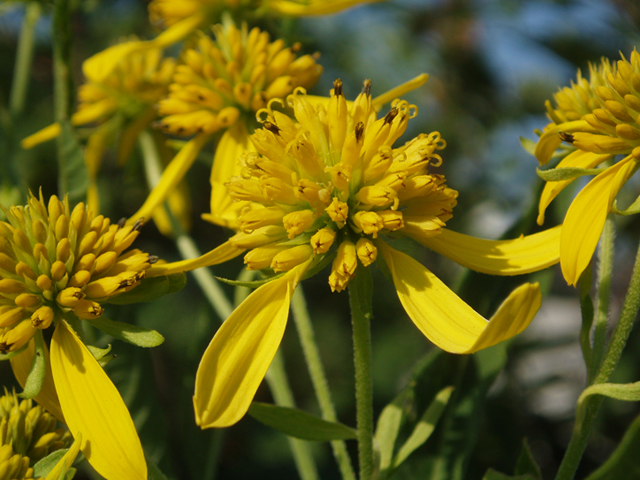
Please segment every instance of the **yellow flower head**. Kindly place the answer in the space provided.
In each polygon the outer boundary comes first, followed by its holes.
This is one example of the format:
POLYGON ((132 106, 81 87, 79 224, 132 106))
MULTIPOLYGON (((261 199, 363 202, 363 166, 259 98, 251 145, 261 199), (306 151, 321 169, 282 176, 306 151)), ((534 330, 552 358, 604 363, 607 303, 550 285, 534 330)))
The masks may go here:
POLYGON ((93 122, 103 123, 117 113, 124 114, 127 118, 132 118, 152 108, 161 98, 167 94, 175 67, 175 60, 170 58, 163 58, 162 49, 149 49, 141 51, 134 51, 120 60, 114 70, 104 79, 98 78, 91 69, 84 68, 87 82, 80 87, 78 93, 79 106, 77 111, 72 117, 72 124, 77 125, 82 125, 93 122))
MULTIPOLYGON (((536 147, 536 156, 541 164, 546 164, 563 140, 572 146, 574 150, 557 164, 556 169, 571 168, 593 168, 621 154, 626 156, 611 166, 602 170, 578 195, 567 212, 564 224, 561 243, 561 266, 567 283, 574 285, 590 261, 599 239, 604 223, 618 192, 637 169, 640 158, 640 54, 634 50, 629 61, 623 58, 613 65, 604 58, 598 67, 590 66, 590 81, 585 80, 578 73, 578 81, 569 88, 562 89, 555 97, 557 108, 553 109, 546 102, 550 118, 556 123, 547 126, 536 147)), ((540 200, 538 223, 543 224, 546 207, 574 178, 547 181, 540 200)))
POLYGON ((29 457, 14 452, 12 445, 10 443, 0 446, 0 471, 5 472, 6 478, 14 480, 33 480, 34 471, 29 465, 29 457))
POLYGON ((249 269, 271 268, 276 272, 289 270, 314 255, 321 256, 337 250, 329 282, 333 291, 342 291, 354 273, 358 257, 365 266, 375 261, 377 250, 373 240, 388 233, 401 234, 406 224, 419 225, 430 235, 436 235, 450 218, 456 202, 457 192, 447 187, 443 176, 427 172, 429 165, 442 163, 437 151, 446 147, 439 133, 424 134, 395 149, 391 146, 404 133, 408 122, 416 113, 416 107, 404 101, 394 101, 390 112, 378 120, 371 105, 370 82, 366 82, 363 91, 349 109, 342 93, 342 83, 338 80, 327 108, 312 104, 300 90, 287 98, 296 115, 297 124, 278 112, 272 112, 252 138, 259 154, 248 152, 242 158, 242 176, 234 178, 228 184, 230 194, 234 199, 256 202, 264 207, 249 210, 238 218, 243 235, 234 237, 235 246, 253 249, 244 257, 249 269))
MULTIPOLYGON (((5 395, 0 398, 0 445, 11 445, 15 453, 28 457, 27 462, 33 464, 56 450, 68 447, 71 442, 71 436, 69 432, 61 428, 57 428, 57 419, 40 405, 34 405, 31 399, 20 400, 15 393, 9 394, 5 387, 5 395)), ((9 478, 17 478, 13 476, 9 478)))
POLYGON ((38 199, 32 196, 27 206, 12 207, 5 212, 9 222, 0 222, 0 327, 2 331, 0 338, 0 352, 5 353, 22 349, 39 329, 46 329, 62 317, 71 314, 84 319, 94 319, 102 315, 103 309, 99 302, 134 288, 139 284, 153 260, 148 254, 135 249, 123 254, 137 236, 139 225, 122 227, 110 224, 109 219, 87 212, 81 202, 71 211, 66 197, 62 202, 53 195, 46 206, 42 196, 38 199))
POLYGON ((159 123, 165 131, 172 134, 191 135, 201 132, 213 133, 221 129, 230 127, 244 115, 245 119, 252 118, 256 111, 266 106, 270 99, 286 97, 297 86, 310 87, 316 83, 323 68, 317 64, 313 56, 307 55, 297 58, 295 53, 301 46, 286 47, 283 40, 270 42, 269 34, 256 27, 249 32, 245 23, 240 29, 231 23, 214 25, 215 41, 203 34, 199 37, 196 48, 186 50, 182 57, 183 63, 177 67, 168 97, 159 103, 159 114, 166 117, 159 123))

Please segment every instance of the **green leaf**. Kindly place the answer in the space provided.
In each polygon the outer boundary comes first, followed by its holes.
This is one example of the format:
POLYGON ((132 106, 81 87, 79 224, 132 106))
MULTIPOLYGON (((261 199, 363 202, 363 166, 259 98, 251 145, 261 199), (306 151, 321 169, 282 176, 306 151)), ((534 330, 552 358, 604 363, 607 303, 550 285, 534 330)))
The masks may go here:
POLYGON ((591 169, 575 167, 567 167, 565 168, 559 168, 544 170, 537 169, 538 176, 544 180, 549 182, 569 180, 582 176, 589 175, 596 175, 606 170, 602 168, 591 169))
POLYGON ((533 477, 537 480, 542 480, 542 473, 531 452, 526 437, 523 441, 522 449, 516 465, 515 472, 516 475, 529 475, 533 477))
POLYGON ((64 159, 61 165, 60 178, 60 184, 67 188, 63 193, 68 193, 71 203, 75 203, 80 201, 84 201, 89 183, 89 177, 84 158, 84 153, 74 133, 73 129, 68 121, 61 122, 61 132, 58 138, 60 149, 59 155, 64 159))
POLYGON ((584 417, 586 406, 586 400, 589 396, 596 395, 600 395, 624 401, 640 401, 640 382, 634 382, 636 383, 620 384, 605 383, 592 385, 583 391, 578 400, 576 411, 576 424, 584 417))
POLYGON ((640 447, 640 415, 630 425, 618 446, 606 462, 589 476, 586 480, 617 480, 625 478, 640 478, 640 458, 637 453, 640 447))
POLYGON ((34 336, 35 346, 35 351, 30 371, 27 377, 24 387, 23 392, 18 395, 19 397, 29 399, 33 398, 38 395, 42 387, 44 381, 46 370, 46 364, 45 349, 42 334, 42 330, 38 330, 34 336))
POLYGON ((62 458, 66 454, 69 449, 61 449, 53 452, 47 456, 38 461, 33 467, 34 471, 33 474, 33 478, 44 478, 62 458))
POLYGON ((165 295, 177 292, 183 288, 186 284, 186 273, 173 274, 173 275, 157 277, 144 278, 138 286, 127 292, 106 299, 101 303, 108 303, 121 305, 153 301, 165 295))
POLYGON ((611 211, 616 214, 626 216, 635 214, 640 213, 640 195, 628 208, 623 210, 619 210, 617 204, 617 200, 614 200, 611 211))
POLYGON ((375 432, 375 444, 378 449, 379 459, 379 470, 383 472, 390 468, 392 463, 395 444, 404 418, 407 405, 410 401, 413 392, 411 388, 405 388, 395 397, 393 401, 384 408, 378 419, 375 432))
POLYGON ((482 480, 538 480, 533 476, 528 474, 512 476, 501 473, 492 469, 489 469, 484 476, 482 480))
POLYGON ((520 142, 523 149, 533 156, 535 156, 535 151, 537 143, 534 141, 525 137, 521 136, 520 137, 520 142))
POLYGON ((214 277, 218 280, 226 284, 237 287, 244 287, 254 289, 284 275, 283 273, 263 279, 250 281, 238 280, 227 279, 222 277, 214 277))
POLYGON ((87 320, 90 324, 111 336, 132 344, 138 346, 148 348, 158 346, 164 342, 164 337, 155 330, 149 329, 136 325, 111 320, 104 317, 99 317, 95 319, 87 320))
POLYGON ((147 459, 148 473, 148 480, 168 480, 168 479, 155 463, 147 459))
POLYGON ((393 463, 395 468, 401 464, 407 457, 427 440, 434 430, 435 426, 443 412, 449 400, 454 389, 452 385, 440 391, 425 412, 407 441, 403 444, 395 458, 393 463))
POLYGON ((259 402, 253 402, 248 412, 251 416, 260 422, 277 430, 289 436, 305 440, 318 441, 346 440, 356 438, 357 434, 356 430, 340 423, 327 421, 303 411, 291 408, 272 405, 259 402))

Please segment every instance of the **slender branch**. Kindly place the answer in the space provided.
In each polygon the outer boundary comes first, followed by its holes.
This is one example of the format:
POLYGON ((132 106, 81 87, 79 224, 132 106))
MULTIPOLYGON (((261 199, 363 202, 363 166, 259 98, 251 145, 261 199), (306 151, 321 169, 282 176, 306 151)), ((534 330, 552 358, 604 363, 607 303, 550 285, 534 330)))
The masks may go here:
MULTIPOLYGON (((291 306, 294 320, 296 324, 308 369, 323 418, 330 421, 337 421, 337 417, 318 348, 316 343, 313 329, 302 287, 298 286, 293 296, 291 306)), ((344 441, 339 440, 331 442, 333 453, 344 480, 355 480, 355 473, 344 441)))

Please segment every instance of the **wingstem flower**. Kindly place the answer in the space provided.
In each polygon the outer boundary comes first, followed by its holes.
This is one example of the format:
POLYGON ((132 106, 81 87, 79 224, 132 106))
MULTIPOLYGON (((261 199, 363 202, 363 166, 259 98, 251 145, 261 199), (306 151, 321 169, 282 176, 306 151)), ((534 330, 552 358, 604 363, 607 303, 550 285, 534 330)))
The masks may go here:
POLYGON ((258 153, 247 152, 240 158, 241 174, 228 182, 231 197, 253 204, 239 216, 240 231, 226 243, 198 259, 154 266, 148 274, 158 275, 221 262, 245 252, 247 268, 283 273, 257 289, 236 309, 217 332, 204 354, 197 373, 194 400, 197 422, 202 428, 230 426, 244 415, 280 343, 286 324, 291 296, 297 284, 317 266, 333 258, 329 283, 333 291, 344 290, 357 268, 368 268, 381 254, 391 274, 398 295, 411 320, 435 345, 454 353, 472 353, 520 333, 534 317, 541 301, 538 284, 524 284, 512 292, 489 322, 475 312, 419 262, 390 246, 385 239, 405 235, 470 267, 490 274, 513 275, 538 270, 558 261, 558 229, 510 241, 481 240, 444 229, 456 203, 457 192, 447 187, 443 175, 429 173, 429 167, 442 161, 438 152, 446 146, 439 133, 423 134, 398 148, 391 147, 406 129, 408 121, 418 112, 415 106, 395 99, 390 112, 377 120, 368 80, 360 96, 349 107, 342 93, 342 84, 337 80, 329 102, 308 98, 300 88, 287 98, 298 123, 281 113, 266 109, 263 124, 251 137, 258 153))
MULTIPOLYGON (((554 98, 556 109, 547 101, 548 115, 553 122, 546 127, 536 146, 536 155, 541 165, 545 165, 563 141, 568 143, 575 149, 554 168, 593 168, 618 155, 625 155, 622 159, 598 173, 576 196, 566 214, 561 236, 561 265, 564 277, 570 285, 575 285, 591 259, 596 247, 606 219, 621 188, 637 170, 640 157, 640 127, 639 123, 640 103, 640 54, 634 50, 628 62, 624 57, 614 65, 604 58, 599 66, 590 65, 590 80, 586 80, 578 73, 577 82, 559 91, 554 98)), ((547 182, 540 199, 538 223, 543 224, 545 208, 574 178, 547 182)))
POLYGON ((186 49, 181 56, 182 62, 176 69, 169 95, 159 103, 159 114, 164 117, 158 124, 167 133, 178 135, 196 135, 176 156, 164 173, 159 183, 136 214, 135 218, 148 217, 186 173, 200 151, 212 138, 212 134, 224 130, 216 149, 210 177, 212 188, 210 220, 224 226, 234 226, 237 207, 229 211, 231 204, 224 182, 239 171, 235 160, 242 151, 250 148, 249 131, 255 121, 255 113, 270 101, 286 97, 296 86, 311 87, 316 83, 322 71, 312 55, 296 56, 300 44, 288 48, 282 40, 270 41, 270 35, 256 27, 249 31, 245 23, 239 28, 230 22, 213 26, 215 41, 201 33, 194 47, 186 49))
POLYGON ((62 202, 53 195, 46 205, 44 199, 31 196, 27 207, 13 207, 4 210, 9 222, 0 222, 0 349, 3 359, 10 359, 15 376, 24 387, 27 382, 35 355, 46 358, 44 378, 39 392, 34 398, 57 418, 66 423, 76 439, 82 436, 81 449, 94 468, 108 479, 146 479, 147 471, 142 448, 129 413, 116 388, 75 331, 80 329, 80 318, 90 322, 103 314, 101 302, 137 287, 155 258, 135 249, 124 252, 138 236, 138 226, 111 225, 109 220, 86 211, 82 202, 71 211, 67 198, 62 202), (43 343, 41 331, 54 326, 50 352, 43 343))

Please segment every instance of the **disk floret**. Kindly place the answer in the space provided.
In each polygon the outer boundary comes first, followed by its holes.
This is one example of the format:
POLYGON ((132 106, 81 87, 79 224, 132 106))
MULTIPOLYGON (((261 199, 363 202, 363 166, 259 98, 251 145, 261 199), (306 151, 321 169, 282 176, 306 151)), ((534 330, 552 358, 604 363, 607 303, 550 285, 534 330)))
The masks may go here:
POLYGON ((103 309, 99 302, 137 287, 150 266, 156 259, 136 249, 123 253, 137 237, 141 222, 128 226, 110 223, 109 219, 86 211, 83 203, 78 203, 72 211, 67 198, 61 201, 53 195, 46 206, 42 194, 39 199, 32 195, 27 206, 14 206, 9 209, 3 209, 9 222, 0 222, 0 352, 5 353, 21 349, 39 329, 45 329, 65 316, 71 315, 90 320, 102 315, 103 309))
POLYGON ((312 104, 300 88, 286 99, 294 111, 297 123, 282 113, 265 109, 267 116, 252 138, 258 153, 248 152, 241 158, 242 174, 228 182, 230 195, 235 199, 254 202, 239 218, 241 233, 231 240, 237 247, 250 249, 244 259, 249 269, 271 269, 276 272, 287 271, 311 258, 336 253, 329 282, 333 291, 343 291, 359 263, 366 267, 376 260, 378 236, 401 234, 404 228, 418 228, 430 235, 436 235, 451 216, 458 192, 447 187, 443 175, 428 173, 428 165, 440 165, 442 159, 436 152, 446 145, 438 132, 420 135, 398 148, 391 147, 405 131, 409 120, 417 113, 416 107, 401 100, 395 100, 390 111, 378 120, 370 95, 371 83, 366 81, 362 92, 349 108, 342 92, 342 83, 337 79, 328 104, 312 104))

